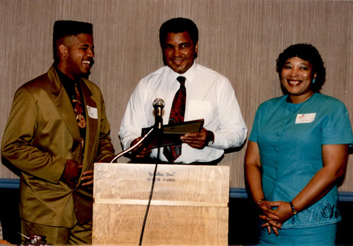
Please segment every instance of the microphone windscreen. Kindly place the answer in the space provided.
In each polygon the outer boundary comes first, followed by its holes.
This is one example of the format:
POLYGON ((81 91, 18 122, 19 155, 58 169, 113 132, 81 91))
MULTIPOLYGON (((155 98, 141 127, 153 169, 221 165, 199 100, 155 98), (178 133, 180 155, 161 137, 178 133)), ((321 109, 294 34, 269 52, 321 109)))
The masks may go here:
POLYGON ((157 107, 155 106, 159 107, 157 106, 164 107, 165 105, 165 104, 164 100, 160 98, 156 98, 153 102, 153 107, 157 107))

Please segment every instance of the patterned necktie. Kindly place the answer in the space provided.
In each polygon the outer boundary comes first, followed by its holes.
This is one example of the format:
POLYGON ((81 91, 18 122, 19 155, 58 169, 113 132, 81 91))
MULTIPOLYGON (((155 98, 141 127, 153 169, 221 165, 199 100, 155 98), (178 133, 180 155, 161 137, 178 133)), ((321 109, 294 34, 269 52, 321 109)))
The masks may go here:
POLYGON ((75 83, 75 90, 73 95, 72 96, 72 103, 76 117, 76 118, 80 132, 81 137, 82 153, 83 153, 82 157, 82 159, 84 154, 84 150, 86 131, 86 124, 84 103, 82 99, 80 91, 77 83, 75 83))
MULTIPOLYGON (((184 77, 180 76, 176 79, 180 82, 180 89, 176 92, 170 113, 169 124, 173 124, 177 123, 184 122, 185 109, 186 95, 185 80, 187 79, 184 77)), ((168 160, 170 162, 174 162, 181 154, 181 144, 177 145, 173 145, 165 147, 163 153, 168 160)))

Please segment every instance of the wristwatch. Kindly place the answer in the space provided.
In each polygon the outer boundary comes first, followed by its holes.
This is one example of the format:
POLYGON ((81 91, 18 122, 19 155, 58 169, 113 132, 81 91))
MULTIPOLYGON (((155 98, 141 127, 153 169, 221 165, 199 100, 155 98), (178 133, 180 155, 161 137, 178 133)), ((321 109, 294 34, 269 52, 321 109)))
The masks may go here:
POLYGON ((292 202, 289 202, 292 209, 293 214, 296 215, 298 212, 293 205, 292 202))
POLYGON ((207 146, 211 146, 214 142, 214 135, 212 131, 207 131, 207 135, 206 144, 207 146))

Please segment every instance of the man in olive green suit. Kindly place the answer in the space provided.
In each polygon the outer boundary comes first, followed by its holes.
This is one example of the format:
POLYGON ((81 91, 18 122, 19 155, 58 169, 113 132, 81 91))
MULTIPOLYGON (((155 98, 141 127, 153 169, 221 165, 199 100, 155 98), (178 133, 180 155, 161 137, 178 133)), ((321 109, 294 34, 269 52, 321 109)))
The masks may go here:
POLYGON ((2 155, 5 160, 21 171, 20 190, 20 215, 22 219, 22 233, 26 235, 46 235, 47 243, 56 245, 71 244, 91 244, 92 220, 92 206, 93 166, 94 162, 108 162, 114 157, 114 149, 111 143, 110 135, 110 126, 106 117, 104 101, 100 90, 97 85, 87 79, 93 64, 94 50, 92 34, 92 24, 88 23, 72 21, 57 21, 54 25, 53 41, 54 55, 55 62, 48 72, 21 86, 16 92, 2 142, 2 155))

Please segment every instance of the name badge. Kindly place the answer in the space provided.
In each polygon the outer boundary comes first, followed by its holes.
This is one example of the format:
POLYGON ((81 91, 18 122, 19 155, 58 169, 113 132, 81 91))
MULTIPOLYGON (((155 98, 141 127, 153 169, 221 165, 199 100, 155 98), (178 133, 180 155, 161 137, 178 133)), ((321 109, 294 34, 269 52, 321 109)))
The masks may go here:
POLYGON ((94 108, 87 105, 87 110, 89 117, 94 119, 98 119, 98 113, 97 108, 94 108))
POLYGON ((313 122, 316 116, 316 113, 309 113, 307 114, 298 114, 296 118, 295 124, 308 123, 309 123, 313 122))

